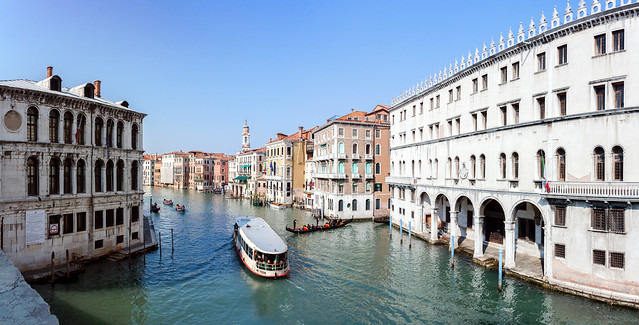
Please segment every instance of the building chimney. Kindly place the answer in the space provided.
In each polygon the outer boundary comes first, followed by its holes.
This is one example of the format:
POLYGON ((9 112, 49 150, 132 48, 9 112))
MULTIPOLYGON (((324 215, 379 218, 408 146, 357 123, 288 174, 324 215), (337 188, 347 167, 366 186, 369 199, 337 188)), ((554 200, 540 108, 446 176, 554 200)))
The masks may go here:
POLYGON ((48 66, 47 69, 47 78, 52 77, 52 76, 53 67, 52 66, 48 66))
POLYGON ((101 97, 101 81, 99 80, 95 80, 94 83, 95 88, 95 92, 94 93, 95 97, 101 97))
POLYGON ((303 127, 301 126, 298 127, 299 131, 299 138, 301 139, 302 137, 303 127))
POLYGON ((355 112, 354 111, 354 109, 351 109, 351 113, 355 112))

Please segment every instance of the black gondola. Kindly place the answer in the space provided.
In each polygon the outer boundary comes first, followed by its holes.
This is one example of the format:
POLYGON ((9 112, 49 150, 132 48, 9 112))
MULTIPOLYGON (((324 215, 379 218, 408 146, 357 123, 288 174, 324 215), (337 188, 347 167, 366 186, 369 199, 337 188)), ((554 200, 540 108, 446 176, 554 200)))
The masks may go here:
POLYGON ((376 223, 383 223, 388 224, 390 222, 390 218, 388 217, 381 217, 379 218, 373 218, 373 221, 376 223))
POLYGON ((323 226, 320 226, 320 229, 323 230, 328 230, 338 228, 346 225, 352 222, 353 220, 353 218, 349 220, 340 220, 342 219, 334 220, 330 220, 332 221, 328 223, 323 226))
POLYGON ((151 212, 157 213, 158 211, 159 213, 160 207, 156 204, 158 203, 153 203, 153 205, 151 207, 151 212))

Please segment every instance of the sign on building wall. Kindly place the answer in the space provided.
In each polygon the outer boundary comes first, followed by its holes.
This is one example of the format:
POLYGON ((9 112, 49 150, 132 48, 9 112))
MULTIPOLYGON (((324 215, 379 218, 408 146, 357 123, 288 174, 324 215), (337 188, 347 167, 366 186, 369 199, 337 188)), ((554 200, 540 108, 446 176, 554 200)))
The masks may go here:
POLYGON ((43 243, 45 240, 46 219, 46 215, 45 210, 35 210, 31 211, 26 211, 26 245, 43 243))

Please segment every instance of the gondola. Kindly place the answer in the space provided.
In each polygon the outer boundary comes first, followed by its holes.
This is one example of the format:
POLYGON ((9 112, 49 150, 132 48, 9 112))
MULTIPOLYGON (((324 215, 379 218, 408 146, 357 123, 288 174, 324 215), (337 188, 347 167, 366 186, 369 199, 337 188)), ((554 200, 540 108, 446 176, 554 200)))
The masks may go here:
POLYGON ((341 220, 336 223, 332 224, 328 223, 323 226, 321 226, 319 227, 323 230, 328 230, 338 228, 346 225, 352 222, 353 220, 353 218, 349 220, 341 220))
POLYGON ((160 207, 156 204, 158 203, 153 203, 153 205, 151 207, 151 212, 157 213, 158 211, 159 213, 160 207))
POLYGON ((185 206, 183 205, 178 205, 180 204, 176 205, 176 208, 175 208, 177 212, 185 212, 185 206))
POLYGON ((379 218, 373 218, 373 222, 377 223, 381 223, 388 224, 390 222, 390 218, 388 217, 381 217, 379 218))
POLYGON ((163 202, 165 205, 173 205, 173 201, 171 200, 164 199, 163 202))
POLYGON ((316 231, 321 229, 323 227, 318 226, 314 226, 312 225, 309 227, 305 226, 301 228, 296 228, 297 220, 294 220, 293 227, 294 228, 286 227, 286 230, 290 232, 299 234, 302 233, 308 233, 316 231))

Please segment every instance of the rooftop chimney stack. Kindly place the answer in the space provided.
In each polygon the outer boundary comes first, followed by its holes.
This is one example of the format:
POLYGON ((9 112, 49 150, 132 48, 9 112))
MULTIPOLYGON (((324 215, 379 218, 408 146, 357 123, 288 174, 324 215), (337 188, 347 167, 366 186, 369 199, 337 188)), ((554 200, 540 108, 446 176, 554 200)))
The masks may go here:
POLYGON ((351 109, 351 113, 355 112, 354 111, 354 109, 351 109))
POLYGON ((48 66, 47 69, 47 78, 53 77, 52 76, 53 67, 52 66, 48 66))
POLYGON ((94 82, 95 90, 95 94, 94 92, 95 97, 101 97, 101 81, 99 80, 95 80, 94 82))
POLYGON ((303 127, 301 126, 298 127, 299 131, 299 138, 302 138, 303 127))

